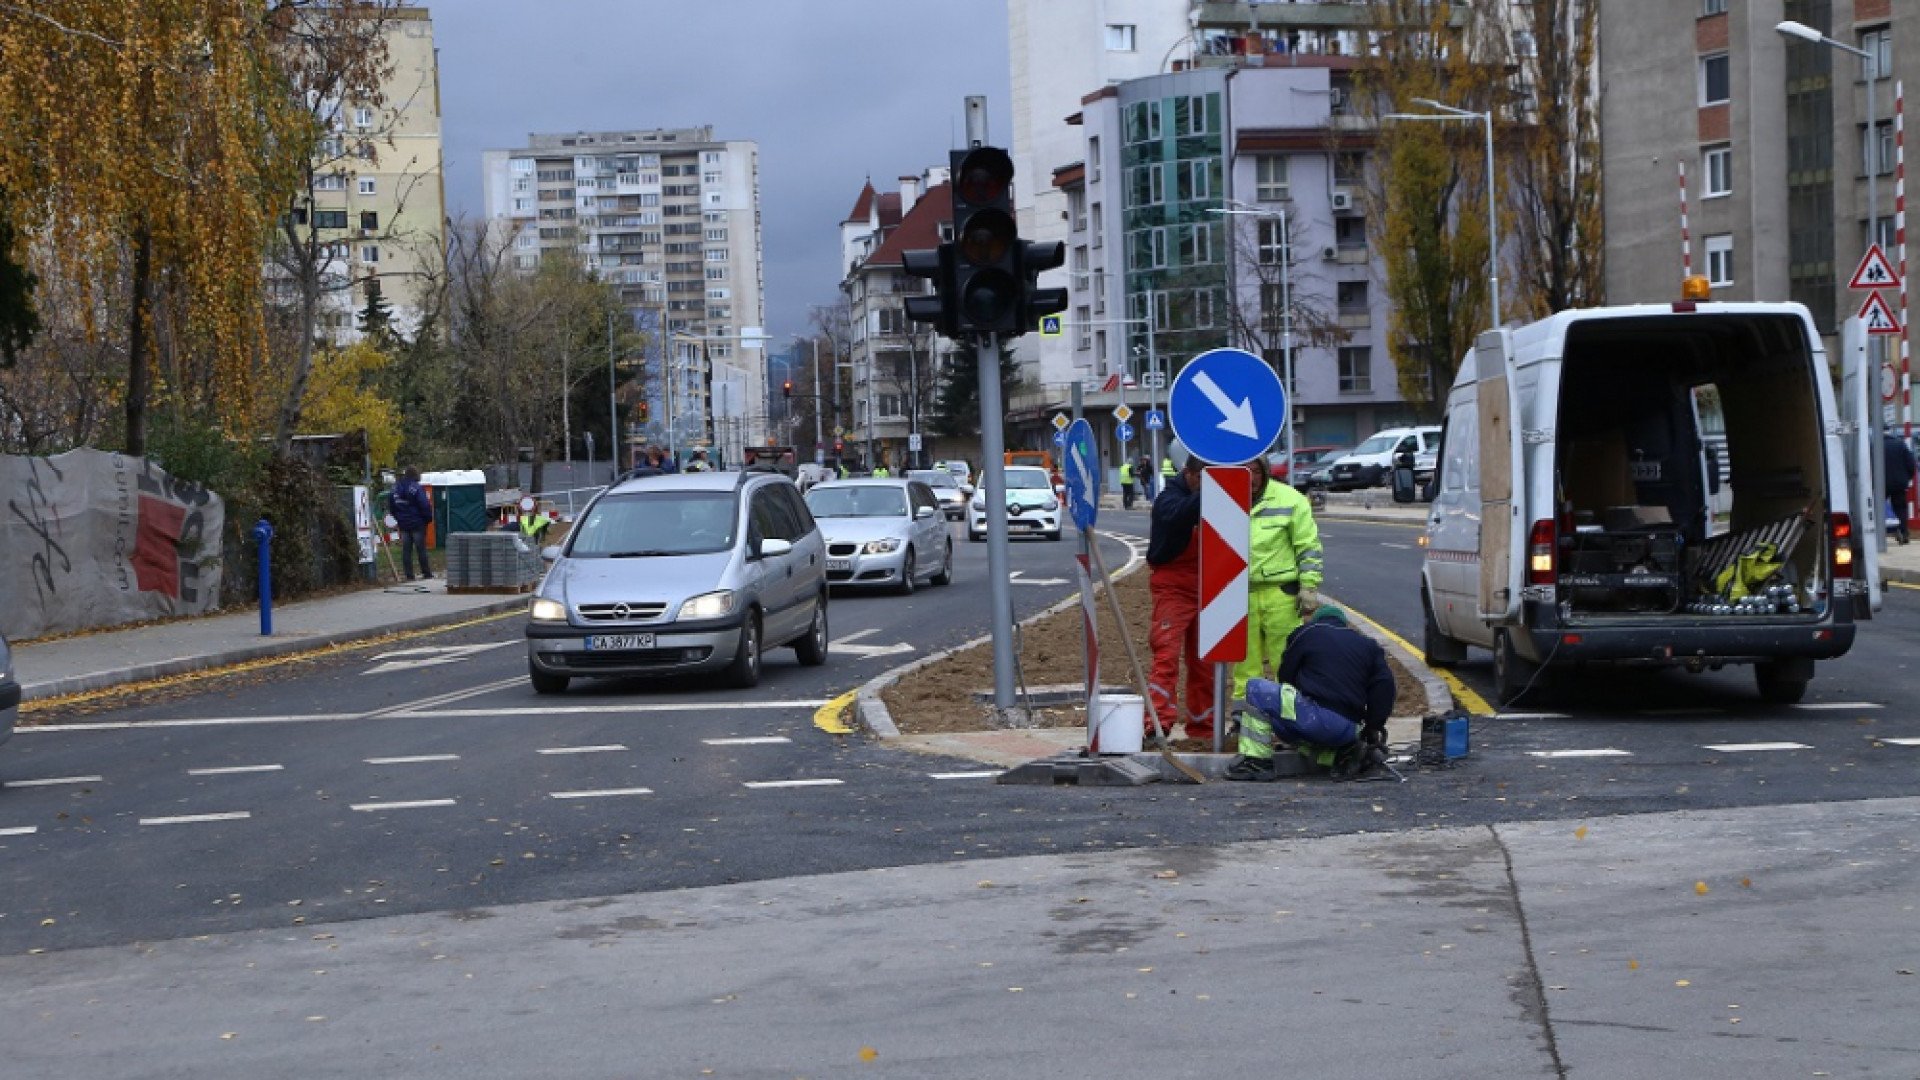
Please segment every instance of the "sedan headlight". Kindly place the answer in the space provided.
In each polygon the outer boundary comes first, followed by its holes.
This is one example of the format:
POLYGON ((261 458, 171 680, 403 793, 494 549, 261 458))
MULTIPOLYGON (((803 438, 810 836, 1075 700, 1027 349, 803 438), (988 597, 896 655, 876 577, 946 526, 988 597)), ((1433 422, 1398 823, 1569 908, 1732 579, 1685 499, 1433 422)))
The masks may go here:
POLYGON ((1049 498, 1041 509, 1050 512, 1056 511, 1060 505, 1055 498, 1049 498))
POLYGON ((683 603, 680 613, 680 618, 697 619, 721 617, 731 612, 735 594, 730 590, 720 590, 691 598, 683 603))
POLYGON ((894 552, 902 546, 902 542, 897 538, 883 538, 867 542, 862 549, 864 554, 884 554, 894 552))
POLYGON ((536 597, 530 602, 529 613, 530 619, 535 622, 565 622, 567 618, 566 608, 562 603, 548 598, 536 597))

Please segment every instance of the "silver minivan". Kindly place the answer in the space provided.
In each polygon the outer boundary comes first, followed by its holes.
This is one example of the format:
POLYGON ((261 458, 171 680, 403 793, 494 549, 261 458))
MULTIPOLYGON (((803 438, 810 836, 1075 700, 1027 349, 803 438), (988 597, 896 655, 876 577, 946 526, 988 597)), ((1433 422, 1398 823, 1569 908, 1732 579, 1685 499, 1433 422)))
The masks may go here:
POLYGON ((538 693, 560 693, 573 677, 627 677, 719 671, 737 688, 757 685, 765 649, 792 645, 802 665, 825 664, 828 648, 826 556, 823 537, 792 480, 771 472, 707 472, 642 478, 620 482, 591 502, 563 544, 542 552, 552 563, 530 604, 526 631, 530 681, 538 693))
POLYGON ((15 677, 9 646, 4 636, 0 636, 0 743, 6 742, 14 731, 19 704, 22 696, 22 687, 15 677))

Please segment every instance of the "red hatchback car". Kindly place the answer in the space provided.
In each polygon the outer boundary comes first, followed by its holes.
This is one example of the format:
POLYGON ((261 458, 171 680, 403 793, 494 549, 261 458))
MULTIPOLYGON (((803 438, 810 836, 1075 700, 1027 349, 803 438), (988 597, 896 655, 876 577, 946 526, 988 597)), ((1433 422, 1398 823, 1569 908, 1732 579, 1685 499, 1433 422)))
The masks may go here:
MULTIPOLYGON (((1296 448, 1294 455, 1294 463, 1305 470, 1322 461, 1328 461, 1346 450, 1343 446, 1304 446, 1296 448)), ((1266 455, 1269 474, 1273 479, 1287 481, 1291 471, 1283 453, 1276 451, 1266 455)))

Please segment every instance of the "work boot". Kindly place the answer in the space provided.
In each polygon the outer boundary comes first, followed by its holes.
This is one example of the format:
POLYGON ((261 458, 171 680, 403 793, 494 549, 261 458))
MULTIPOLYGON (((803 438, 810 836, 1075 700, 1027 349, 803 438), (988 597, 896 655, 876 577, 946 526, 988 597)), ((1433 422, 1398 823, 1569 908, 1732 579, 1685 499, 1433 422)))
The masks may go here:
POLYGON ((1276 768, 1272 759, 1262 759, 1238 756, 1225 773, 1227 779, 1236 781, 1267 782, 1275 780, 1277 776, 1276 768))

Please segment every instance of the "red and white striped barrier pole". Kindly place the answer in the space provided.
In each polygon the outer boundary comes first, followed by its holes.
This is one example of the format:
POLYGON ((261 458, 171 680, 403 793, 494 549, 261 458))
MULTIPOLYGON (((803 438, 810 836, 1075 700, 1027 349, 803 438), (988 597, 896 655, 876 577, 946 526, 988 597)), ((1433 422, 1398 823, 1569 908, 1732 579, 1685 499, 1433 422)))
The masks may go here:
POLYGON ((1685 160, 1678 162, 1680 209, 1680 229, 1683 275, 1683 281, 1692 275, 1688 213, 1688 196, 1685 160))
MULTIPOLYGON (((1898 249, 1899 305, 1900 394, 1904 437, 1910 449, 1912 445, 1913 421, 1910 352, 1911 324, 1909 314, 1907 274, 1908 270, 1904 193, 1904 100, 1903 81, 1896 81, 1894 87, 1895 187, 1895 244, 1898 249)), ((1919 477, 1908 490, 1908 508, 1920 504, 1919 477)), ((1907 518, 1914 518, 1913 509, 1907 509, 1907 518)))
POLYGON ((1097 636, 1097 617, 1090 562, 1090 547, 1095 541, 1091 531, 1082 532, 1082 549, 1076 556, 1085 643, 1086 680, 1085 684, 1088 732, 1087 753, 1094 754, 1101 752, 1098 741, 1099 697, 1099 650, 1097 636))
POLYGON ((1215 664, 1213 750, 1220 752, 1232 682, 1231 665, 1246 658, 1248 638, 1251 475, 1246 466, 1217 466, 1206 468, 1202 483, 1200 541, 1200 605, 1197 637, 1199 660, 1215 664))

